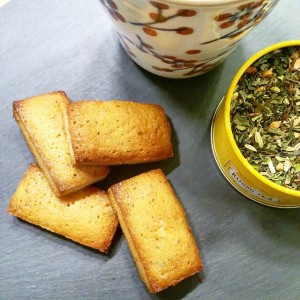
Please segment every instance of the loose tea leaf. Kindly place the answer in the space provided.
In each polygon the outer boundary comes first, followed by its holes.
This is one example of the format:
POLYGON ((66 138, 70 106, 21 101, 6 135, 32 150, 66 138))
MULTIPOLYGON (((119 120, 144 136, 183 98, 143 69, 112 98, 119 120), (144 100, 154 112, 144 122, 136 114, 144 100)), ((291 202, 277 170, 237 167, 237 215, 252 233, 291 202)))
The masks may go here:
POLYGON ((293 189, 300 190, 300 47, 287 47, 268 53, 260 58, 251 66, 246 71, 240 79, 233 94, 231 102, 231 124, 232 130, 236 143, 243 155, 252 166, 264 176, 277 184, 293 189))

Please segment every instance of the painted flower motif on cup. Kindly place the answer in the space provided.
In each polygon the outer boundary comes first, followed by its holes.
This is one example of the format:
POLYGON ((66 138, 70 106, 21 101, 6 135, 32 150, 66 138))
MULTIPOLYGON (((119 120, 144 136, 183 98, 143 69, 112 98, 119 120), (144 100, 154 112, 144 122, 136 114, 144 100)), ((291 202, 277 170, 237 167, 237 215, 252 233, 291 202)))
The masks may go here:
POLYGON ((242 0, 238 3, 227 3, 203 7, 201 3, 195 2, 193 6, 185 5, 184 1, 175 4, 152 0, 99 0, 111 18, 117 30, 120 42, 127 53, 134 61, 147 70, 156 74, 171 78, 190 77, 202 74, 214 68, 226 58, 234 49, 242 38, 269 13, 279 0, 242 0))
POLYGON ((215 39, 204 42, 202 45, 214 42, 220 39, 232 39, 240 36, 248 31, 252 27, 258 24, 270 10, 271 6, 276 5, 279 0, 274 1, 271 3, 267 0, 261 0, 252 2, 242 5, 238 6, 235 11, 227 11, 220 13, 214 18, 217 23, 219 28, 223 31, 227 29, 226 33, 215 39))
POLYGON ((157 36, 159 31, 166 31, 175 32, 182 35, 189 35, 194 32, 194 28, 184 26, 184 27, 171 28, 167 28, 159 26, 159 24, 168 22, 168 21, 176 18, 185 17, 193 17, 198 13, 194 10, 188 9, 178 9, 175 14, 166 14, 170 7, 166 4, 154 1, 149 2, 156 10, 149 12, 149 16, 151 21, 145 23, 135 22, 130 22, 132 25, 141 26, 146 34, 152 36, 157 36))
MULTIPOLYGON (((147 43, 143 41, 141 37, 137 36, 139 43, 135 44, 134 42, 124 35, 118 34, 121 43, 127 54, 133 58, 137 56, 133 53, 136 51, 140 51, 144 53, 149 54, 161 62, 157 64, 163 63, 164 67, 152 65, 153 70, 165 72, 169 73, 181 71, 184 71, 183 76, 192 76, 205 73, 214 68, 214 67, 225 59, 226 55, 234 45, 231 45, 213 57, 206 59, 201 60, 191 59, 185 59, 169 55, 163 55, 155 51, 154 47, 147 43), (130 48, 133 46, 133 49, 130 48)), ((186 54, 191 55, 198 55, 202 51, 193 49, 186 51, 186 54)))
POLYGON ((126 22, 125 18, 118 12, 118 7, 114 1, 112 0, 100 0, 100 1, 107 10, 111 16, 112 16, 114 20, 119 21, 119 20, 124 23, 126 22))

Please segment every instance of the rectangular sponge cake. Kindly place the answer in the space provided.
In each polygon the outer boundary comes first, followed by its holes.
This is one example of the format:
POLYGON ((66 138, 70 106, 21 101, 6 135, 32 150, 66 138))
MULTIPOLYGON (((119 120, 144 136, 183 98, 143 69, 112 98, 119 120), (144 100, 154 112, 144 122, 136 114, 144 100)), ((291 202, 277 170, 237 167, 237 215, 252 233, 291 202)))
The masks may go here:
POLYGON ((37 165, 32 164, 27 170, 16 191, 11 200, 8 210, 9 213, 24 220, 48 230, 54 232, 81 244, 98 250, 103 252, 107 252, 112 240, 118 224, 117 217, 110 204, 107 193, 95 187, 87 187, 70 195, 58 198, 52 191, 43 173, 37 165))
POLYGON ((64 92, 55 92, 13 102, 13 114, 21 129, 26 141, 29 146, 39 165, 45 174, 54 192, 58 195, 65 195, 78 190, 95 182, 103 179, 108 175, 109 171, 108 167, 100 166, 86 166, 78 167, 73 165, 65 130, 64 123, 67 105, 70 102, 64 92))
POLYGON ((130 250, 137 265, 141 277, 147 286, 150 292, 158 292, 170 286, 175 285, 182 280, 196 273, 202 268, 202 264, 197 247, 190 228, 186 219, 185 213, 166 177, 160 169, 156 169, 139 175, 116 184, 108 189, 109 198, 114 208, 117 213, 120 224, 129 246, 130 250))
POLYGON ((130 101, 121 100, 99 101, 84 101, 74 102, 68 105, 67 112, 67 120, 70 145, 73 150, 73 159, 75 164, 79 165, 92 164, 107 165, 130 164, 151 162, 168 158, 172 156, 171 131, 167 117, 163 109, 160 105, 139 103, 130 101))

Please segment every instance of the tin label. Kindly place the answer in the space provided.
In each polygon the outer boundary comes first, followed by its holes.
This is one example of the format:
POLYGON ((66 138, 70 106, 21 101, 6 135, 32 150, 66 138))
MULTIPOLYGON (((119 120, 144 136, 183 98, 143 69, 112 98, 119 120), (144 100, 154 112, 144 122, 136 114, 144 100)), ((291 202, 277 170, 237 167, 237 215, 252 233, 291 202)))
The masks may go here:
POLYGON ((224 166, 227 171, 227 173, 230 177, 230 180, 235 187, 242 192, 247 196, 255 200, 260 201, 260 200, 271 203, 278 203, 282 202, 278 198, 270 196, 266 193, 252 186, 254 185, 240 174, 231 162, 232 161, 228 161, 224 166))

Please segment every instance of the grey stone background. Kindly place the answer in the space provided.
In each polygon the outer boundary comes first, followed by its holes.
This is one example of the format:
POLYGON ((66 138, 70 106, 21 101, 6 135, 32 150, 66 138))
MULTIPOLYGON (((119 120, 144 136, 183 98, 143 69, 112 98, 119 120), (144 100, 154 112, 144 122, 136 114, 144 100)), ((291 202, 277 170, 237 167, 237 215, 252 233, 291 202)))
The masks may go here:
POLYGON ((210 142, 210 124, 214 110, 225 93, 234 74, 244 61, 257 51, 273 43, 290 39, 300 39, 299 0, 282 0, 268 17, 246 37, 231 56, 216 69, 200 77, 182 80, 164 79, 144 71, 128 58, 115 37, 114 29, 97 0, 39 0, 13 0, 0 9, 0 251, 0 299, 174 299, 300 299, 300 209, 286 210, 274 209, 262 206, 247 199, 230 186, 217 167, 212 154, 210 142), (154 164, 112 168, 112 174, 99 186, 106 188, 112 183, 158 166, 163 169, 184 207, 202 256, 204 268, 201 273, 186 280, 180 284, 156 295, 149 294, 140 279, 120 229, 118 231, 109 254, 104 255, 12 217, 5 212, 10 199, 29 164, 33 159, 12 116, 12 101, 55 90, 64 90, 72 100, 87 99, 129 99, 144 102, 160 103, 165 109, 172 123, 175 158, 154 164))

